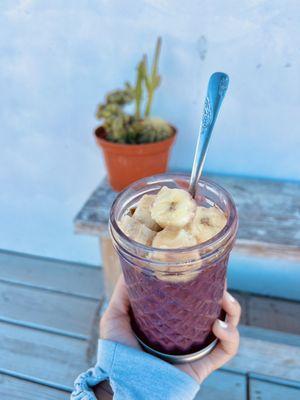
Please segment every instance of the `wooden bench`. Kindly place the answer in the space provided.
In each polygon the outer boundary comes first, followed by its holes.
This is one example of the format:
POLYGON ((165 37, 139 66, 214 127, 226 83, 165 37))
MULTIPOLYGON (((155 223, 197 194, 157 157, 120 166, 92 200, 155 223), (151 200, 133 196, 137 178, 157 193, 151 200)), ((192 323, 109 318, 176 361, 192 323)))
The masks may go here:
MULTIPOLYGON (((103 272, 101 267, 66 262, 4 251, 0 251, 0 398, 45 399, 68 399, 77 375, 95 363, 99 317, 103 299, 103 272)), ((197 398, 207 400, 219 399, 230 400, 295 400, 300 398, 300 343, 298 294, 296 288, 292 299, 279 297, 273 298, 260 293, 245 292, 239 287, 235 287, 235 292, 244 307, 241 344, 238 356, 221 370, 214 373, 205 381, 197 398)), ((257 209, 258 214, 264 208, 270 217, 256 217, 257 223, 264 218, 268 235, 259 234, 256 246, 250 243, 252 235, 246 223, 251 220, 251 216, 241 215, 248 210, 246 199, 250 194, 252 181, 234 181, 230 190, 238 201, 241 217, 241 226, 237 257, 260 257, 264 259, 297 264, 299 259, 299 213, 293 211, 299 204, 294 198, 299 199, 299 186, 295 184, 279 183, 273 189, 280 199, 269 208, 266 200, 261 199, 262 208, 257 209), (280 246, 278 233, 270 236, 272 224, 274 230, 281 221, 279 211, 283 204, 286 208, 285 214, 289 219, 289 226, 293 226, 280 254, 274 247, 280 246), (242 203, 238 193, 246 195, 242 203)), ((87 233, 89 217, 94 234, 99 234, 98 217, 108 205, 99 204, 99 190, 105 193, 106 185, 95 192, 75 221, 76 230, 87 233)), ((106 384, 98 388, 104 400, 112 398, 110 387, 106 384)), ((226 187, 226 182, 233 182, 231 178, 220 178, 226 187)), ((107 199, 114 196, 109 191, 107 199)), ((258 186, 253 193, 260 190, 258 186)), ((270 193, 266 188, 266 196, 270 193)))
MULTIPOLYGON (((288 259, 300 262, 300 184, 291 182, 213 175, 209 174, 208 177, 229 191, 237 204, 239 215, 239 230, 236 250, 245 254, 288 259)), ((111 189, 105 179, 90 196, 75 218, 74 223, 76 232, 91 235, 100 235, 106 228, 109 215, 110 207, 116 195, 111 189)))

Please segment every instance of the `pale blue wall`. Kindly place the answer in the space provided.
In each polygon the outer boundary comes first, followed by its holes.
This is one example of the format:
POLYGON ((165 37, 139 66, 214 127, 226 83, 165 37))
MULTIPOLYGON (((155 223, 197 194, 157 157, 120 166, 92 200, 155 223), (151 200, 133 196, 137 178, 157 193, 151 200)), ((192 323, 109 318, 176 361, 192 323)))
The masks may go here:
POLYGON ((42 0, 2 1, 0 5, 0 145, 1 151, 0 164, 0 247, 37 254, 89 262, 98 262, 97 244, 95 239, 72 235, 72 218, 104 172, 100 155, 94 144, 91 132, 96 123, 94 116, 95 106, 106 91, 119 85, 126 79, 132 79, 136 62, 144 51, 152 51, 156 36, 160 34, 164 38, 161 65, 163 82, 154 107, 155 113, 167 119, 179 128, 179 137, 172 156, 171 167, 179 169, 190 168, 204 91, 210 73, 216 70, 225 70, 231 76, 231 85, 217 125, 207 161, 207 169, 220 172, 294 179, 300 178, 299 148, 300 64, 300 3, 296 0, 201 1, 163 0, 126 1, 120 0, 42 0))

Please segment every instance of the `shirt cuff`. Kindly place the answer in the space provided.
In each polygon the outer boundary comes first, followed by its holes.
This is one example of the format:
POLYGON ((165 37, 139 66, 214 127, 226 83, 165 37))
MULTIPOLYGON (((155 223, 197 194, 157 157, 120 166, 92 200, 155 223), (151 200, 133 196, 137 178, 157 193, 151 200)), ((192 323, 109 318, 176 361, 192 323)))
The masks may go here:
POLYGON ((114 400, 147 400, 151 399, 162 400, 193 400, 199 390, 200 386, 193 378, 168 363, 142 351, 117 343, 107 340, 100 339, 98 343, 98 353, 96 366, 81 374, 76 380, 74 384, 74 390, 71 396, 71 400, 96 400, 94 393, 92 388, 102 381, 109 379, 114 393, 114 400))
POLYGON ((111 386, 114 392, 114 400, 146 400, 151 399, 164 400, 168 399, 177 400, 192 400, 199 390, 200 386, 195 380, 185 373, 170 364, 142 351, 117 343, 107 340, 100 339, 98 343, 98 360, 97 365, 106 372, 109 377, 111 386))
POLYGON ((106 372, 101 368, 96 365, 96 366, 81 374, 77 378, 74 383, 74 389, 71 395, 70 400, 97 400, 95 396, 94 392, 92 388, 98 384, 102 381, 106 380, 109 378, 106 372))

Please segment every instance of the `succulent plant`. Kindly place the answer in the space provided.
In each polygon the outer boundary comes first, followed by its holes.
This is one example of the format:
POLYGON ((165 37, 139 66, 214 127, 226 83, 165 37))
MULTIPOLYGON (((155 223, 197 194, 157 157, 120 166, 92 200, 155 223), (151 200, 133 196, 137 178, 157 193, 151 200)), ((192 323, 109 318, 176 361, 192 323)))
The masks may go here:
POLYGON ((106 104, 116 104, 120 106, 123 106, 131 102, 135 97, 135 88, 133 88, 129 82, 125 82, 125 88, 122 90, 116 90, 108 93, 106 97, 106 104))
POLYGON ((161 141, 173 135, 173 130, 167 122, 158 118, 150 118, 151 109, 154 93, 160 84, 161 78, 158 73, 158 64, 161 46, 161 38, 158 38, 156 46, 154 58, 150 75, 148 72, 147 58, 145 54, 137 66, 136 81, 134 87, 126 81, 124 89, 118 89, 108 93, 105 98, 105 102, 99 105, 97 110, 96 117, 103 121, 103 127, 105 128, 107 140, 114 142, 132 144, 137 144, 161 141), (133 115, 127 113, 124 109, 125 106, 134 102, 135 104, 135 111, 133 115), (147 98, 144 113, 141 110, 143 103, 145 90, 147 93, 147 98))
POLYGON ((134 141, 135 142, 140 144, 143 143, 155 142, 164 140, 173 135, 173 130, 167 122, 162 119, 158 118, 146 118, 146 119, 134 122, 131 126, 130 134, 134 141))

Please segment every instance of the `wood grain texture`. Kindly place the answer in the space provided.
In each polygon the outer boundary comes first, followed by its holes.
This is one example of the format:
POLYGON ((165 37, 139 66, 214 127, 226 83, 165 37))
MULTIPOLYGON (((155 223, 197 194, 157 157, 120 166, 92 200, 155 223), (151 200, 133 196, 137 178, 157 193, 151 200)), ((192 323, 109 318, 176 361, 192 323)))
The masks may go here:
POLYGON ((210 178, 221 185, 230 192, 238 207, 240 226, 238 239, 259 243, 265 246, 269 244, 284 245, 299 250, 300 244, 300 184, 291 182, 246 178, 224 176, 210 175, 210 178))
POLYGON ((70 393, 51 388, 47 386, 28 381, 14 377, 6 375, 0 373, 0 398, 10 400, 8 399, 19 400, 65 400, 70 399, 70 393))
POLYGON ((262 258, 281 259, 288 260, 294 262, 299 262, 300 258, 300 251, 299 246, 292 246, 277 244, 268 243, 262 242, 258 242, 251 240, 243 240, 238 238, 235 244, 234 250, 239 254, 246 256, 253 256, 262 258))
POLYGON ((95 356, 92 362, 87 360, 86 352, 87 348, 87 342, 85 341, 32 329, 22 327, 0 322, 0 368, 14 371, 38 378, 48 382, 52 382, 72 388, 75 378, 81 373, 90 367, 95 362, 95 356))
MULTIPOLYGON (((24 392, 28 399, 36 399, 32 393, 37 393, 39 399, 70 398, 62 391, 50 387, 54 384, 66 386, 70 391, 77 375, 94 365, 98 332, 98 318, 102 300, 88 297, 89 287, 94 279, 102 279, 102 274, 99 268, 86 268, 87 274, 83 273, 83 287, 75 283, 75 293, 69 282, 74 282, 74 275, 86 267, 74 264, 58 263, 54 261, 19 255, 11 255, 11 262, 7 252, 0 252, 0 337, 0 368, 12 371, 42 380, 43 384, 34 383, 0 373, 0 398, 7 398, 7 388, 11 387, 17 392, 24 392), (17 321, 34 323, 40 326, 89 336, 90 340, 79 339, 17 325, 17 321), (13 319, 15 323, 1 322, 1 318, 13 319), (23 277, 28 284, 22 283, 23 277), (1 277, 3 269, 5 277, 1 277), (55 277, 50 273, 55 272, 55 277)), ((240 351, 237 356, 226 366, 226 370, 216 372, 205 382, 199 395, 199 399, 210 400, 217 398, 246 400, 246 377, 240 374, 253 373, 287 380, 300 381, 300 350, 298 337, 277 332, 276 338, 269 331, 261 329, 258 336, 257 330, 247 327, 247 335, 242 335, 240 351)), ((278 319, 286 314, 285 324, 293 324, 293 316, 298 315, 296 310, 289 305, 299 306, 296 302, 282 301, 278 299, 269 299, 236 292, 234 293, 242 303, 246 322, 265 323, 270 324, 272 312, 278 319)), ((112 398, 110 386, 106 383, 98 386, 98 394, 100 399, 108 400, 112 398)), ((255 391, 259 390, 255 381, 254 398, 256 400, 268 400, 274 397, 263 397, 255 391)), ((296 388, 289 388, 289 392, 283 398, 290 400, 289 396, 294 395, 296 388)), ((266 396, 270 387, 266 387, 266 393, 261 389, 262 394, 266 396)))
MULTIPOLYGON (((16 328, 10 324, 0 323, 0 367, 29 375, 45 380, 72 387, 74 379, 78 374, 92 365, 94 361, 87 361, 86 354, 88 342, 20 327, 16 328)), ((291 380, 300 381, 300 347, 260 340, 242 336, 239 354, 226 366, 230 371, 243 373, 252 372, 291 380)))
POLYGON ((35 286, 65 293, 94 298, 98 300, 103 292, 102 269, 74 263, 66 263, 62 261, 52 260, 40 257, 34 257, 16 253, 4 251, 0 251, 0 280, 5 280, 31 286, 35 286))
POLYGON ((254 379, 250 379, 250 400, 300 400, 300 389, 291 386, 285 385, 280 385, 272 383, 262 381, 254 379))
POLYGON ((300 335, 300 302, 286 300, 277 298, 258 296, 248 293, 234 291, 230 291, 240 303, 242 308, 242 314, 241 323, 247 325, 296 334, 300 335))
POLYGON ((239 372, 246 373, 251 372, 259 374, 272 376, 288 380, 300 381, 300 347, 279 343, 242 336, 239 351, 236 357, 227 364, 228 369, 234 372, 239 372))
POLYGON ((253 296, 249 296, 247 308, 248 325, 259 326, 263 328, 277 330, 296 334, 300 334, 300 303, 287 301, 278 299, 266 298, 253 296))
POLYGON ((39 325, 50 328, 60 329, 71 334, 75 334, 90 335, 94 318, 98 310, 98 302, 95 300, 72 296, 67 296, 61 293, 45 291, 37 289, 0 282, 0 318, 6 318, 39 325))
MULTIPOLYGON (((225 188, 229 191, 237 204, 240 220, 237 244, 236 248, 242 252, 260 256, 288 257, 288 258, 300 260, 300 184, 291 182, 213 175, 208 175, 211 179, 225 188)), ((116 195, 109 187, 105 179, 92 194, 74 220, 76 232, 94 235, 98 235, 106 231, 109 212, 110 207, 116 195)))
POLYGON ((107 232, 107 226, 109 218, 109 214, 111 206, 117 194, 117 193, 112 190, 108 183, 107 179, 105 178, 89 197, 83 206, 74 219, 75 232, 80 233, 85 233, 91 235, 98 235, 107 232))
POLYGON ((250 326, 243 325, 239 325, 239 331, 242 336, 249 337, 254 339, 258 339, 264 341, 299 347, 300 347, 300 335, 292 334, 286 332, 282 332, 273 330, 250 326))
POLYGON ((212 374, 205 380, 201 386, 201 389, 195 399, 196 400, 214 400, 218 399, 227 400, 247 400, 246 377, 237 374, 221 371, 217 371, 212 374))

